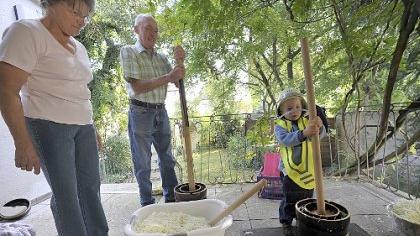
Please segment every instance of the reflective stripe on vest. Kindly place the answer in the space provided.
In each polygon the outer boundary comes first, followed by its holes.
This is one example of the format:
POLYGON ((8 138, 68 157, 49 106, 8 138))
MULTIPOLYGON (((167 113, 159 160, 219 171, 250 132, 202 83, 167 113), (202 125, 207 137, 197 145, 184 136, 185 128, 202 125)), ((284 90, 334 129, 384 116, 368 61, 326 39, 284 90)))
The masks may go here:
MULTIPOLYGON (((293 162, 293 146, 288 147, 281 145, 280 148, 280 152, 285 169, 287 174, 296 184, 305 189, 315 189, 314 169, 312 149, 310 141, 307 139, 302 143, 301 156, 301 162, 297 164, 293 162)), ((290 132, 292 131, 292 122, 288 120, 281 119, 277 119, 275 123, 290 132)), ((303 131, 309 121, 305 118, 299 118, 297 122, 299 130, 303 131)))

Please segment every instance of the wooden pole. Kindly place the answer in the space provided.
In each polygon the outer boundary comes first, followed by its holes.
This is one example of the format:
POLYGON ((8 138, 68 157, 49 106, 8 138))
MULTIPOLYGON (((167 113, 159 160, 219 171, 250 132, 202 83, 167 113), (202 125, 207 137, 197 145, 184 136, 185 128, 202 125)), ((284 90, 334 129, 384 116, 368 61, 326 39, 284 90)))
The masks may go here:
MULTIPOLYGON (((184 145, 186 157, 187 167, 187 173, 189 188, 189 192, 195 191, 194 170, 191 141, 190 132, 190 126, 188 116, 188 110, 187 106, 186 101, 185 89, 183 80, 179 80, 179 90, 181 107, 182 119, 182 126, 184 141, 184 145)), ((179 58, 175 58, 176 62, 178 65, 182 65, 184 63, 183 59, 179 58)))
POLYGON ((229 214, 244 202, 261 189, 267 185, 267 181, 266 179, 262 179, 256 184, 248 191, 242 195, 237 199, 223 211, 220 213, 212 220, 208 223, 212 226, 214 225, 229 214))
MULTIPOLYGON (((325 215, 325 203, 323 181, 323 176, 321 155, 320 146, 319 133, 311 138, 313 153, 314 164, 315 178, 316 187, 315 187, 317 199, 317 210, 319 215, 325 215)), ((313 119, 316 115, 316 111, 315 98, 313 84, 311 67, 310 60, 309 51, 309 47, 308 42, 306 38, 302 38, 300 41, 302 52, 303 65, 304 71, 306 88, 307 96, 307 100, 309 115, 309 120, 313 119)))

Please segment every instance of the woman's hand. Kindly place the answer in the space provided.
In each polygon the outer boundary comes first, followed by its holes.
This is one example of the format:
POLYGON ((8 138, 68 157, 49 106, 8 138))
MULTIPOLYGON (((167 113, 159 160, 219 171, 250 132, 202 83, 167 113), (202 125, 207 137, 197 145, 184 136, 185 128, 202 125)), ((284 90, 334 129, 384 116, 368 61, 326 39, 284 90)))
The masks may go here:
POLYGON ((22 170, 30 171, 34 170, 34 174, 38 175, 40 172, 40 161, 36 150, 31 141, 27 143, 22 145, 16 146, 15 155, 15 165, 16 167, 21 169, 22 170))
POLYGON ((23 170, 30 171, 34 170, 35 175, 40 173, 40 162, 37 151, 34 146, 27 129, 23 112, 20 95, 20 88, 26 83, 29 76, 29 73, 10 64, 4 62, 0 62, 0 110, 4 120, 6 123, 12 135, 15 145, 15 166, 23 170))

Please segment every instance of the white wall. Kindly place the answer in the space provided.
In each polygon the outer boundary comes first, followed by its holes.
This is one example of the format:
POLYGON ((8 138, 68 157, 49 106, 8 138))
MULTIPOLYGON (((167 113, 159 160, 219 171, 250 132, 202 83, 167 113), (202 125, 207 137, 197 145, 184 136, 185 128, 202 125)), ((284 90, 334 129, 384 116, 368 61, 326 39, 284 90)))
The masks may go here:
MULTIPOLYGON (((3 204, 8 201, 17 198, 25 198, 37 201, 50 192, 50 189, 42 173, 38 175, 17 169, 14 165, 14 150, 13 140, 7 127, 1 115, 0 118, 0 204, 3 204)), ((26 0, 0 0, 0 42, 3 31, 15 20, 14 5, 18 5, 22 11, 20 15, 24 18, 30 18, 40 14, 42 12, 36 1, 26 0)))
MULTIPOLYGON (((0 0, 0 30, 1 34, 16 18, 15 17, 14 6, 17 5, 20 12, 21 13, 19 18, 38 18, 42 14, 42 10, 39 6, 39 0, 0 0)), ((1 42, 1 36, 0 39, 1 42)))

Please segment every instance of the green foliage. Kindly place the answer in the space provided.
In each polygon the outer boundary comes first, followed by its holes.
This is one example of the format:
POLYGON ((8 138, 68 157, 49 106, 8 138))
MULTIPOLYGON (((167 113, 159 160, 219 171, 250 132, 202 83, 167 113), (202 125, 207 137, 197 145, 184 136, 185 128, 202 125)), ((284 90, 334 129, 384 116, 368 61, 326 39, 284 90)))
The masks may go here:
MULTIPOLYGON (((214 114, 229 114, 236 113, 238 109, 238 102, 234 98, 236 89, 235 88, 236 83, 234 79, 227 79, 229 78, 224 79, 215 79, 208 81, 208 86, 206 86, 204 90, 208 97, 210 97, 209 103, 213 109, 212 109, 214 114)), ((230 116, 225 118, 230 119, 230 116)))
MULTIPOLYGON (((100 0, 92 21, 78 38, 87 48, 94 69, 94 79, 91 85, 95 124, 106 142, 109 137, 122 134, 127 127, 127 97, 118 61, 119 47, 135 42, 132 29, 133 21, 138 13, 150 12, 157 18, 160 28, 159 48, 169 50, 173 45, 182 44, 187 52, 186 64, 187 70, 186 86, 200 85, 203 89, 197 99, 208 101, 212 114, 236 114, 242 107, 236 96, 241 87, 253 98, 251 112, 261 108, 265 115, 247 135, 248 141, 255 147, 267 147, 273 142, 267 118, 276 106, 279 91, 287 87, 305 90, 299 40, 306 36, 310 41, 311 60, 317 103, 327 107, 330 115, 334 115, 346 105, 353 108, 363 98, 363 106, 382 104, 384 94, 398 38, 400 34, 401 19, 404 9, 404 2, 383 0, 359 1, 296 0, 276 1, 164 0, 135 1, 131 0, 100 0)), ((411 102, 416 100, 420 91, 419 69, 420 55, 419 30, 411 34, 401 61, 392 95, 392 102, 411 102)), ((210 121, 202 126, 203 132, 210 135, 201 137, 202 145, 226 147, 237 133, 237 121, 220 120, 216 122, 210 121)), ((193 114, 200 113, 200 101, 194 101, 189 109, 193 114)))
MULTIPOLYGON (((79 37, 86 46, 95 68, 104 70, 102 77, 121 76, 114 73, 118 70, 118 50, 121 45, 134 42, 132 27, 134 17, 141 12, 150 12, 156 16, 160 27, 159 47, 168 48, 176 44, 181 44, 186 48, 188 77, 186 85, 195 83, 199 80, 208 83, 206 97, 212 102, 216 113, 225 112, 226 108, 237 109, 233 97, 240 86, 246 86, 257 105, 264 99, 267 103, 266 112, 275 107, 277 95, 281 89, 291 86, 304 89, 303 76, 299 54, 299 39, 305 35, 310 41, 315 86, 318 103, 325 105, 333 112, 338 111, 343 104, 343 99, 357 76, 362 78, 360 82, 364 88, 359 95, 355 94, 350 97, 350 105, 354 105, 360 96, 365 96, 366 103, 379 103, 383 100, 380 95, 384 88, 391 58, 397 38, 403 6, 401 2, 376 0, 359 2, 345 1, 337 3, 336 10, 330 1, 310 1, 306 0, 292 1, 219 1, 215 0, 203 1, 190 0, 168 1, 163 0, 157 1, 106 0, 99 2, 92 23, 88 25, 79 37), (287 64, 293 67, 293 78, 288 75, 287 64), (244 73, 248 80, 242 79, 244 73)), ((412 101, 420 86, 418 80, 419 45, 418 34, 414 34, 402 62, 394 100, 412 101)), ((103 116, 102 112, 96 116, 96 120, 103 116)), ((118 87, 124 84, 121 80, 118 87)))
POLYGON ((120 136, 113 136, 107 139, 104 144, 104 148, 103 153, 105 157, 105 165, 106 181, 114 183, 124 182, 128 177, 132 175, 132 166, 131 155, 128 138, 122 135, 120 136))
POLYGON ((227 144, 227 151, 229 156, 232 160, 232 164, 234 167, 242 169, 247 168, 252 168, 252 157, 251 155, 247 155, 247 139, 241 135, 237 134, 232 136, 231 136, 227 144))
POLYGON ((119 135, 126 130, 127 124, 127 116, 128 102, 125 84, 119 64, 119 50, 122 45, 130 44, 134 42, 132 27, 135 16, 140 12, 144 12, 155 8, 150 4, 142 4, 127 0, 104 0, 99 2, 96 7, 96 11, 91 22, 86 27, 77 38, 80 41, 85 45, 92 62, 94 78, 90 85, 92 93, 92 100, 95 124, 104 141, 115 135, 119 135))
POLYGON ((94 109, 94 119, 96 125, 105 139, 110 135, 117 135, 126 131, 127 127, 127 120, 128 100, 124 86, 124 82, 120 80, 120 76, 105 73, 101 70, 94 73, 94 80, 91 85, 92 89, 92 102, 94 109))
POLYGON ((222 119, 222 123, 224 128, 223 137, 221 141, 219 141, 225 145, 222 146, 226 147, 226 144, 230 137, 241 131, 241 127, 239 124, 239 120, 234 117, 230 116, 223 116, 222 119))
MULTIPOLYGON (((216 79, 232 80, 239 86, 243 82, 236 73, 243 72, 248 74, 249 80, 246 86, 252 94, 256 104, 261 104, 261 100, 267 100, 267 111, 276 105, 276 96, 281 89, 292 86, 304 90, 304 82, 299 53, 289 54, 299 49, 299 39, 303 36, 309 37, 314 76, 314 82, 318 103, 328 106, 329 110, 335 113, 343 106, 344 96, 352 86, 356 78, 361 77, 359 85, 369 89, 362 89, 360 94, 355 93, 350 96, 349 105, 353 106, 362 97, 366 97, 364 105, 377 104, 382 101, 380 95, 384 89, 390 62, 398 35, 398 29, 403 8, 403 3, 392 1, 363 1, 356 3, 352 1, 338 1, 336 8, 328 1, 253 1, 199 1, 185 0, 175 2, 174 7, 165 11, 165 20, 172 26, 169 34, 173 37, 181 37, 188 50, 188 70, 191 75, 204 81, 216 79), (289 77, 286 64, 291 63, 293 70, 293 77, 289 77), (255 63, 259 63, 259 70, 255 63)), ((404 65, 407 61, 410 69, 404 74, 405 84, 416 84, 414 92, 418 92, 418 73, 412 70, 419 60, 413 60, 418 54, 409 53, 403 60, 401 68, 409 68, 404 65)), ((416 52, 416 47, 411 46, 419 43, 418 34, 414 34, 408 46, 408 52, 416 52)), ((397 89, 403 93, 404 89, 398 85, 397 89)))
POLYGON ((217 148, 226 148, 230 137, 240 132, 241 128, 239 119, 232 115, 225 115, 223 116, 212 117, 206 121, 201 121, 200 127, 198 131, 200 139, 200 144, 203 146, 211 146, 217 148))
POLYGON ((272 122, 270 116, 266 115, 264 115, 258 119, 252 127, 248 132, 247 135, 247 139, 252 143, 257 146, 266 147, 272 145, 274 142, 272 132, 272 127, 271 129, 272 122))

